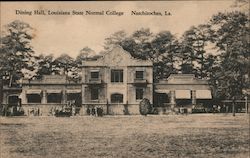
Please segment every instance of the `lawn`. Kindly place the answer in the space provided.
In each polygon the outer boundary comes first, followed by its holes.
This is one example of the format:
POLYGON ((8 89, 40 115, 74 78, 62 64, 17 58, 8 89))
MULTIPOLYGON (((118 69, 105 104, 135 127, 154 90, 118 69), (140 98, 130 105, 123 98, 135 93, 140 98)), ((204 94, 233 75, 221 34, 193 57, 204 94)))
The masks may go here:
POLYGON ((191 115, 184 115, 140 116, 116 116, 94 117, 73 117, 67 118, 45 117, 14 117, 10 118, 0 117, 0 147, 1 153, 0 158, 20 158, 24 157, 31 158, 56 158, 54 157, 63 158, 73 157, 88 158, 103 157, 107 158, 111 157, 118 158, 139 158, 192 157, 228 158, 233 157, 245 158, 249 157, 249 145, 250 140, 249 135, 249 115, 245 114, 237 114, 235 118, 230 114, 195 114, 191 115))

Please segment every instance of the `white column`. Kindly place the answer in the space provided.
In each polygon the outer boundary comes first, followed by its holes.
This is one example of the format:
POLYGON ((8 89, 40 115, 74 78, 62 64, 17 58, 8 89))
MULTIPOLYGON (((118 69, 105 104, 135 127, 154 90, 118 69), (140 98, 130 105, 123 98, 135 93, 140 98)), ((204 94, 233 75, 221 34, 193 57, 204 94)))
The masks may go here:
POLYGON ((196 91, 195 90, 191 90, 191 95, 192 93, 191 97, 192 95, 192 105, 195 105, 196 103, 196 91))
POLYGON ((83 105, 85 102, 85 85, 82 85, 81 93, 82 103, 83 105))
MULTIPOLYGON (((86 103, 85 102, 85 89, 86 85, 82 84, 81 96, 82 100, 82 104, 86 103)), ((81 110, 80 115, 87 115, 86 109, 87 109, 86 105, 82 106, 81 110)))
POLYGON ((67 103, 67 99, 65 87, 62 92, 62 103, 65 104, 67 103))
POLYGON ((41 103, 43 104, 47 104, 47 94, 45 90, 43 90, 42 93, 42 98, 41 103))
POLYGON ((23 90, 22 93, 21 97, 22 101, 22 104, 27 104, 27 101, 26 90, 23 90))
POLYGON ((174 108, 176 104, 175 96, 175 92, 176 91, 172 90, 170 92, 170 100, 171 108, 173 109, 174 108))
POLYGON ((247 114, 249 110, 247 109, 249 108, 248 105, 248 98, 249 97, 245 96, 245 104, 246 114, 247 114))

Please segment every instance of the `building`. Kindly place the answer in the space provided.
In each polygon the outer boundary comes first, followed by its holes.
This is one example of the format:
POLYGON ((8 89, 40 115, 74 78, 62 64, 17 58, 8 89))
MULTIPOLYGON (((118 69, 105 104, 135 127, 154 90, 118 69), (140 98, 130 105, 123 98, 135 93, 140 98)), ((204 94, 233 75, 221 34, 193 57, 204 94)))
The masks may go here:
POLYGON ((154 94, 155 106, 164 107, 167 109, 165 110, 177 111, 181 107, 187 108, 189 112, 193 112, 191 111, 194 105, 200 104, 204 104, 208 101, 212 99, 211 90, 210 86, 206 80, 198 79, 192 74, 173 74, 169 76, 167 80, 160 80, 160 82, 155 84, 155 92, 154 94))
POLYGON ((28 111, 34 110, 38 108, 39 108, 40 112, 45 114, 46 115, 50 114, 52 108, 56 108, 62 105, 66 105, 68 102, 73 100, 77 105, 81 105, 82 104, 81 89, 81 83, 79 82, 70 82, 65 75, 44 75, 42 79, 38 80, 23 80, 22 85, 22 92, 20 96, 22 100, 22 105, 24 109, 26 114, 28 114, 28 111))
POLYGON ((8 105, 13 106, 20 105, 21 100, 20 99, 20 95, 22 91, 22 88, 18 86, 11 87, 4 85, 2 81, 0 81, 0 100, 2 105, 8 105))
POLYGON ((80 115, 86 115, 88 110, 98 107, 103 109, 104 114, 114 115, 121 114, 139 114, 139 103, 144 98, 148 98, 152 103, 153 95, 153 66, 152 62, 133 58, 128 52, 117 46, 111 51, 106 53, 102 57, 92 61, 84 61, 82 68, 82 81, 77 83, 67 80, 66 76, 56 75, 46 75, 40 80, 23 80, 22 85, 22 92, 20 96, 22 100, 22 105, 26 114, 39 108, 40 113, 44 115, 49 115, 52 109, 68 104, 68 102, 73 101, 81 107, 80 115))
POLYGON ((104 54, 102 58, 100 58, 95 61, 87 61, 83 63, 82 72, 82 86, 83 98, 82 102, 85 109, 90 108, 97 105, 103 108, 105 114, 139 114, 139 104, 142 99, 145 98, 149 99, 152 104, 153 96, 153 64, 151 61, 141 60, 133 58, 130 54, 121 48, 122 47, 117 46, 111 51, 104 54))
POLYGON ((74 103, 80 109, 77 113, 80 115, 87 115, 92 109, 101 108, 104 114, 111 115, 130 115, 139 114, 139 106, 140 102, 143 98, 147 98, 161 113, 162 109, 166 111, 177 111, 181 107, 186 107, 191 110, 193 105, 201 103, 212 98, 210 87, 207 81, 195 78, 195 76, 190 74, 172 74, 167 80, 161 80, 157 83, 153 83, 153 63, 148 60, 142 60, 133 58, 130 54, 124 50, 119 45, 112 50, 104 54, 101 57, 94 60, 83 61, 82 68, 82 79, 76 82, 71 81, 64 75, 44 75, 42 79, 30 80, 22 80, 22 88, 8 90, 6 88, 2 90, 4 92, 2 99, 6 105, 20 98, 22 103, 22 107, 27 115, 31 112, 35 112, 39 115, 51 115, 52 109, 59 108, 70 103, 74 103))

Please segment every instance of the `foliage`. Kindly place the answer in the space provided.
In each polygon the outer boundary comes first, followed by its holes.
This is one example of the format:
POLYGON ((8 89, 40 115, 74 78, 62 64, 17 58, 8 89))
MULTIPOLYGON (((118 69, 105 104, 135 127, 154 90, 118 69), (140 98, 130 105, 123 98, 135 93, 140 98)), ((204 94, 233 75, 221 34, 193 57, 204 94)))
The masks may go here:
POLYGON ((127 35, 125 32, 126 31, 121 30, 119 31, 118 31, 111 35, 110 37, 106 38, 105 37, 104 48, 106 50, 110 50, 116 45, 121 45, 121 42, 125 40, 127 35))
POLYGON ((139 105, 139 110, 141 115, 145 115, 145 116, 151 112, 152 110, 152 108, 150 102, 147 98, 146 98, 142 99, 142 100, 139 105))
POLYGON ((9 82, 9 86, 12 86, 12 83, 17 81, 18 80, 23 77, 22 70, 23 69, 33 70, 33 64, 34 64, 31 59, 33 55, 33 51, 31 46, 30 43, 32 38, 31 31, 32 29, 30 25, 24 22, 17 20, 16 20, 5 26, 5 31, 1 38, 1 45, 0 49, 1 53, 0 60, 0 74, 2 78, 3 78, 5 82, 9 82))
POLYGON ((38 56, 37 59, 38 65, 39 65, 37 73, 37 78, 42 78, 43 75, 50 75, 54 73, 57 73, 55 69, 53 69, 53 62, 54 58, 53 55, 47 55, 47 56, 42 54, 38 56))
POLYGON ((248 38, 250 33, 249 26, 249 17, 245 13, 237 12, 231 12, 229 13, 219 13, 213 16, 211 20, 211 27, 214 31, 214 40, 218 49, 220 53, 218 60, 219 60, 219 66, 212 79, 216 84, 218 91, 218 97, 223 97, 228 99, 237 98, 241 98, 243 89, 249 88, 249 80, 250 56, 249 47, 248 47, 250 43, 248 38))
POLYGON ((81 66, 83 61, 88 60, 89 60, 89 59, 94 57, 96 53, 95 51, 88 47, 83 47, 85 48, 81 49, 78 55, 79 56, 77 56, 75 61, 78 66, 81 66))

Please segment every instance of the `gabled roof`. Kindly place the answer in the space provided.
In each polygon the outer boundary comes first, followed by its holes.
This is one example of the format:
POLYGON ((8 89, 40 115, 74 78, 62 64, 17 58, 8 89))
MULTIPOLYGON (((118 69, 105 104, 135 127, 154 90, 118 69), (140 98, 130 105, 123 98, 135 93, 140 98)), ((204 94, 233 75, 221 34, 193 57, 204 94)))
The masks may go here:
POLYGON ((125 51, 122 47, 117 45, 112 50, 105 53, 102 57, 97 59, 98 60, 92 61, 85 61, 83 62, 83 66, 115 66, 113 67, 118 66, 153 66, 153 65, 152 61, 148 60, 144 60, 138 59, 132 57, 129 52, 125 51))

